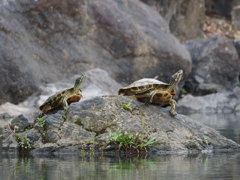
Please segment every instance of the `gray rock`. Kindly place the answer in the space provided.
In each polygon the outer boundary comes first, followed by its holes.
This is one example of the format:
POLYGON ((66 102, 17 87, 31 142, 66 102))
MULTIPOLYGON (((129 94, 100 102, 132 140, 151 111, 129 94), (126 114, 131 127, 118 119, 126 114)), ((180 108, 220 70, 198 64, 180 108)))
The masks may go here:
POLYGON ((203 37, 203 30, 202 32, 205 16, 205 4, 204 0, 150 0, 140 0, 143 2, 149 5, 155 9, 165 18, 168 23, 170 27, 170 31, 181 40, 184 41, 201 37, 203 37))
POLYGON ((37 149, 32 150, 31 154, 37 156, 39 154, 51 154, 59 147, 54 143, 45 143, 47 144, 43 144, 40 148, 35 148, 37 149))
POLYGON ((60 128, 63 124, 64 120, 64 117, 63 117, 65 113, 65 111, 58 111, 58 113, 50 115, 43 119, 44 121, 45 119, 46 124, 46 128, 49 129, 56 129, 60 128))
POLYGON ((12 132, 12 131, 8 129, 4 129, 3 131, 2 142, 2 147, 3 151, 10 151, 14 149, 15 150, 17 150, 19 147, 19 145, 17 141, 16 142, 16 138, 15 136, 12 132))
POLYGON ((85 143, 83 142, 89 141, 94 137, 96 133, 89 131, 88 131, 82 127, 74 123, 65 122, 61 128, 61 139, 64 140, 68 140, 70 142, 81 143, 85 143))
POLYGON ((206 137, 213 147, 221 147, 228 146, 228 143, 238 146, 237 144, 223 137, 216 131, 182 115, 178 115, 175 117, 169 117, 169 108, 164 108, 152 105, 146 107, 143 103, 138 102, 135 98, 118 96, 119 97, 114 97, 102 98, 98 97, 88 100, 83 103, 77 103, 70 106, 71 110, 66 121, 74 121, 82 125, 84 128, 89 127, 93 127, 92 130, 97 133, 96 139, 99 139, 100 142, 106 142, 108 137, 109 132, 114 132, 120 128, 124 131, 133 131, 147 134, 147 138, 148 140, 154 137, 158 140, 158 146, 160 146, 166 150, 177 151, 193 149, 202 150, 206 148, 206 144, 203 142, 206 137), (120 107, 124 103, 129 103, 130 101, 132 110, 131 112, 120 107))
MULTIPOLYGON (((53 129, 46 129, 49 143, 44 144, 36 143, 39 145, 32 152, 33 154, 46 153, 78 153, 82 149, 86 149, 95 148, 94 144, 98 143, 107 144, 110 133, 118 131, 139 133, 144 136, 143 142, 146 142, 153 138, 154 138, 158 141, 153 145, 161 148, 153 148, 155 152, 188 152, 193 150, 202 151, 206 149, 229 149, 240 148, 240 145, 220 135, 217 131, 191 119, 183 115, 178 114, 177 116, 173 117, 169 115, 169 107, 165 108, 153 105, 146 106, 142 103, 138 101, 134 97, 116 96, 109 97, 96 97, 85 101, 72 104, 71 105, 65 121, 60 127, 53 129), (130 105, 131 109, 123 109, 122 104, 131 103, 130 105)), ((107 148, 106 151, 110 151, 115 148, 107 148)), ((31 132, 39 133, 36 129, 31 132)), ((58 112, 54 114, 58 117, 58 112)), ((45 137, 42 133, 41 137, 45 137)), ((40 138, 36 138, 37 142, 40 138)))
POLYGON ((1 113, 0 115, 0 119, 8 119, 12 117, 7 113, 1 113))
POLYGON ((191 54, 193 62, 192 71, 185 83, 185 85, 187 92, 196 95, 204 95, 218 92, 222 92, 231 90, 232 91, 239 83, 240 65, 240 61, 236 50, 233 45, 232 41, 225 37, 221 36, 215 36, 210 38, 202 40, 198 39, 199 40, 192 40, 185 43, 186 46, 191 54))
POLYGON ((231 14, 232 18, 232 22, 235 30, 240 30, 240 3, 239 5, 234 7, 232 10, 231 14))
POLYGON ((130 83, 144 77, 154 77, 158 75, 160 80, 167 81, 171 75, 180 69, 183 69, 185 75, 189 74, 191 67, 191 59, 189 54, 185 47, 170 33, 167 22, 154 10, 147 5, 137 0, 128 0, 124 1, 108 0, 70 1, 64 0, 60 3, 56 1, 48 2, 44 0, 34 1, 29 1, 21 0, 8 2, 0 1, 1 34, 0 38, 4 43, 0 43, 0 64, 4 71, 0 71, 0 80, 2 83, 0 89, 0 104, 8 101, 16 104, 37 91, 41 83, 50 83, 55 82, 63 78, 69 78, 76 74, 80 74, 90 69, 98 67, 107 71, 111 77, 121 83, 125 82, 130 83))
POLYGON ((233 43, 234 41, 234 45, 237 51, 239 58, 240 56, 240 40, 234 40, 233 43))
POLYGON ((56 143, 60 138, 58 133, 57 130, 50 130, 52 129, 46 131, 45 139, 47 143, 48 142, 56 143))
POLYGON ((31 130, 26 130, 26 131, 21 133, 15 134, 16 137, 16 135, 18 136, 23 140, 27 138, 28 139, 31 146, 31 148, 38 148, 42 146, 43 145, 42 140, 42 136, 40 132, 36 129, 29 129, 31 130))
POLYGON ((230 92, 225 92, 227 93, 221 93, 211 94, 203 96, 193 96, 189 94, 187 95, 183 98, 178 101, 178 108, 179 112, 184 113, 194 113, 198 112, 207 113, 225 113, 223 114, 232 113, 238 111, 238 107, 240 100, 238 97, 230 92))
POLYGON ((22 114, 14 118, 11 122, 10 126, 16 133, 21 132, 23 132, 28 126, 29 128, 30 123, 29 123, 27 118, 25 118, 22 114))
POLYGON ((240 5, 240 4, 239 0, 216 0, 207 0, 206 2, 205 0, 206 8, 206 14, 209 15, 214 15, 218 17, 220 17, 219 16, 229 20, 232 20, 233 16, 232 17, 232 12, 235 6, 236 6, 240 5))

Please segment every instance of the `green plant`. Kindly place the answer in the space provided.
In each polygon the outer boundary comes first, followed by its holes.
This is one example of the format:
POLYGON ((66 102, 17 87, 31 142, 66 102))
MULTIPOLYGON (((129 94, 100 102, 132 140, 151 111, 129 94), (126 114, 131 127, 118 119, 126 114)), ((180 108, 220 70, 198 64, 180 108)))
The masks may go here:
POLYGON ((94 127, 89 127, 85 129, 88 131, 93 131, 94 127))
POLYGON ((95 153, 94 148, 90 148, 89 155, 90 153, 90 157, 93 157, 95 153))
POLYGON ((20 134, 16 134, 17 138, 17 140, 19 144, 22 149, 28 149, 32 148, 32 145, 30 143, 30 139, 28 138, 28 134, 25 134, 25 136, 21 136, 20 134))
POLYGON ((118 130, 115 132, 110 132, 109 135, 108 139, 108 143, 112 143, 118 146, 119 149, 121 149, 121 148, 126 150, 128 149, 132 150, 131 149, 141 150, 147 146, 154 144, 156 142, 157 142, 154 137, 150 140, 146 142, 145 141, 146 135, 140 132, 130 132, 118 130))
POLYGON ((44 135, 42 136, 46 136, 46 130, 44 130, 42 134, 44 135))
POLYGON ((202 138, 204 139, 205 144, 209 145, 207 144, 209 144, 207 137, 202 138))
POLYGON ((125 104, 127 103, 123 103, 122 106, 119 106, 124 109, 132 112, 131 103, 130 101, 129 103, 125 104))
POLYGON ((62 115, 62 117, 65 121, 66 119, 66 115, 62 115))
POLYGON ((182 94, 186 94, 187 92, 185 88, 182 88, 181 91, 182 94))
POLYGON ((141 147, 145 147, 153 144, 158 141, 155 139, 157 138, 153 138, 151 139, 145 143, 142 143, 138 146, 141 147))
POLYGON ((45 120, 42 118, 37 118, 38 122, 35 124, 37 124, 43 127, 46 125, 46 120, 45 120))

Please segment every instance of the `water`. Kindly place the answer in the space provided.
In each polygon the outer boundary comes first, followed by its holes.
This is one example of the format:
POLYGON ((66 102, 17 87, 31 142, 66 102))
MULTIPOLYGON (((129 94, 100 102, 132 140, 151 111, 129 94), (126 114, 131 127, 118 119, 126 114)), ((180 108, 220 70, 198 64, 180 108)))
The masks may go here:
POLYGON ((50 157, 46 158, 42 157, 37 158, 25 157, 18 158, 4 157, 1 163, 3 174, 0 179, 7 180, 27 180, 36 179, 55 180, 53 179, 61 180, 68 179, 75 180, 98 180, 102 179, 107 180, 135 180, 133 179, 143 180, 166 179, 173 180, 214 179, 228 179, 230 180, 239 179, 240 175, 239 166, 240 168, 240 154, 234 153, 228 153, 226 154, 212 154, 182 155, 164 155, 156 157, 110 157, 99 156, 95 157, 67 156, 54 158, 50 157))
POLYGON ((185 116, 187 116, 202 123, 203 124, 213 128, 220 132, 220 134, 230 139, 231 139, 239 144, 240 144, 240 114, 207 114, 197 113, 195 114, 189 114, 185 116))
MULTIPOLYGON (((134 157, 118 156, 99 156, 95 155, 91 157, 83 157, 79 155, 50 157, 10 156, 0 156, 0 180, 29 180, 33 179, 58 180, 63 180, 68 179, 75 180, 96 180, 100 179, 109 180, 118 180, 122 179, 126 180, 131 179, 146 180, 163 179, 176 180, 209 179, 214 180, 218 179, 232 180, 239 179, 240 175, 240 152, 230 152, 226 153, 191 154, 178 154, 170 155, 134 157)), ((223 115, 192 114, 188 116, 219 131, 223 135, 230 139, 234 140, 235 142, 240 143, 240 117, 233 114, 223 115)))

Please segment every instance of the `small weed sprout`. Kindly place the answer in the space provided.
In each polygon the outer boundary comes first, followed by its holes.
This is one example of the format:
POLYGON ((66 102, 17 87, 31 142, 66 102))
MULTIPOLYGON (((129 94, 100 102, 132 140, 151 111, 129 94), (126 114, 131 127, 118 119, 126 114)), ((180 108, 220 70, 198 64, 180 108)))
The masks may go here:
POLYGON ((85 129, 88 131, 93 131, 94 127, 89 127, 85 129))
POLYGON ((32 148, 32 145, 30 143, 30 139, 28 138, 28 134, 25 134, 25 136, 21 136, 20 134, 16 134, 17 140, 19 144, 22 149, 28 149, 32 148))
POLYGON ((46 121, 42 118, 37 118, 38 122, 35 124, 37 124, 43 127, 46 125, 46 121))
POLYGON ((123 103, 122 106, 119 106, 124 109, 132 112, 131 103, 130 101, 129 103, 125 104, 127 103, 123 103))
POLYGON ((205 137, 203 138, 206 145, 210 144, 209 143, 207 137, 205 137))
POLYGON ((181 91, 182 94, 187 94, 187 92, 185 88, 182 88, 181 91))

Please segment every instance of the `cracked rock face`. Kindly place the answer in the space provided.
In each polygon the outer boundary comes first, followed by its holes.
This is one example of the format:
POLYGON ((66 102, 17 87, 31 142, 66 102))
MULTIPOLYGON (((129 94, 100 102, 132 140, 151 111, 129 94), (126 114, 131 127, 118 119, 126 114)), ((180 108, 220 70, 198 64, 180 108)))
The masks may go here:
MULTIPOLYGON (((69 112, 66 114, 61 110, 55 113, 44 116, 41 120, 45 120, 45 124, 42 126, 35 124, 33 128, 22 133, 22 137, 28 132, 30 141, 33 146, 33 154, 42 153, 76 153, 90 144, 93 145, 98 143, 107 144, 109 133, 119 130, 130 132, 136 132, 144 134, 147 141, 154 138, 158 141, 153 145, 157 147, 157 151, 166 152, 173 151, 177 152, 181 151, 213 149, 224 149, 228 148, 232 149, 239 148, 240 146, 234 142, 222 136, 215 130, 191 119, 183 115, 178 114, 178 115, 172 118, 169 114, 170 107, 165 107, 165 108, 153 105, 146 106, 142 103, 138 101, 134 97, 116 96, 112 96, 110 97, 97 97, 81 102, 71 103, 69 112), (123 104, 130 104, 130 109, 123 108, 123 104)), ((11 146, 14 141, 14 133, 6 129, 3 137, 5 149, 11 146)))

